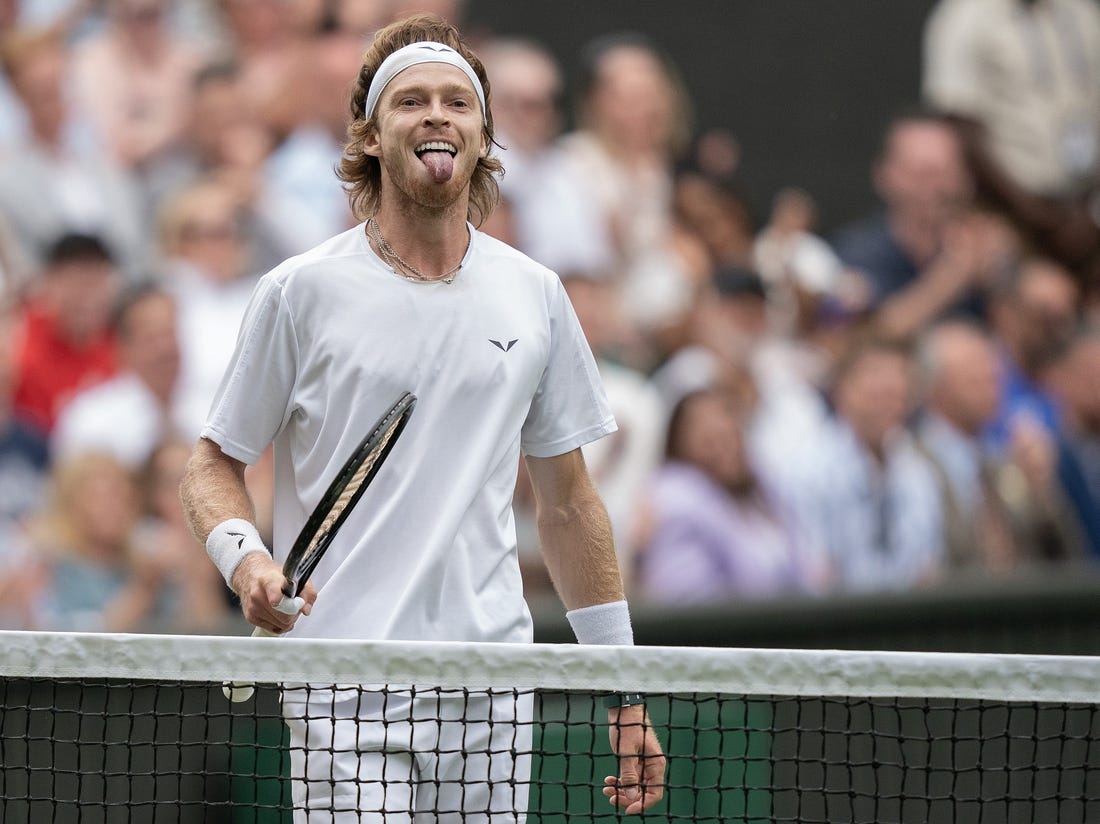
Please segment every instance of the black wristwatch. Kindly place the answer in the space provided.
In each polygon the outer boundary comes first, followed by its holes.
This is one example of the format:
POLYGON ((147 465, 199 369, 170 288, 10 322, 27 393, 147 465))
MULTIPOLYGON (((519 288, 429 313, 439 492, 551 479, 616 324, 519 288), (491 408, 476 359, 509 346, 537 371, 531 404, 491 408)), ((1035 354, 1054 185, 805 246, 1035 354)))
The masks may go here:
POLYGON ((645 697, 639 693, 613 693, 604 697, 604 703, 607 708, 617 708, 645 704, 645 697))

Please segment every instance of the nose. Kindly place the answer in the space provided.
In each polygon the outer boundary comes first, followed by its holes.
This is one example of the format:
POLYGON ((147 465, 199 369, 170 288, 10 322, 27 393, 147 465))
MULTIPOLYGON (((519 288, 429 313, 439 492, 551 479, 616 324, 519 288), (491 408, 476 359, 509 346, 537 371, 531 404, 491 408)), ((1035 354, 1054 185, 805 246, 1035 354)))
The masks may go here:
POLYGON ((425 113, 424 119, 426 124, 437 125, 448 122, 448 117, 446 109, 441 98, 433 98, 425 113))

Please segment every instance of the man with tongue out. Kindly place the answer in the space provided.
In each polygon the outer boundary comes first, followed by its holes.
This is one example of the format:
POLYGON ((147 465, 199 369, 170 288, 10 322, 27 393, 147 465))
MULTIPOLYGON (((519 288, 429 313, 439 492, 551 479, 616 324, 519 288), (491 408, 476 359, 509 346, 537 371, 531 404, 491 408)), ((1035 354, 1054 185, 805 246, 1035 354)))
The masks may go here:
MULTIPOLYGON (((191 524, 255 626, 297 637, 529 643, 533 627, 521 590, 511 498, 521 455, 535 488, 543 553, 580 643, 632 645, 632 631, 606 513, 585 471, 579 447, 616 429, 591 354, 557 275, 475 228, 495 206, 500 161, 490 155, 494 131, 484 67, 453 26, 424 14, 381 29, 367 51, 353 91, 348 145, 339 172, 361 224, 276 268, 261 279, 240 331, 237 350, 222 382, 180 490, 191 524), (294 616, 281 613, 282 559, 321 492, 372 421, 405 390, 418 395, 418 406, 404 435, 314 573, 294 616), (273 553, 256 532, 242 474, 273 441, 276 467, 273 553)), ((486 697, 417 697, 398 691, 376 698, 323 691, 283 696, 290 731, 295 821, 413 821, 459 821, 524 821, 530 763, 530 696, 506 703, 486 697)), ((605 778, 604 796, 630 814, 648 809, 662 797, 665 761, 639 695, 614 695, 607 698, 610 739, 619 757, 619 774, 605 778)))

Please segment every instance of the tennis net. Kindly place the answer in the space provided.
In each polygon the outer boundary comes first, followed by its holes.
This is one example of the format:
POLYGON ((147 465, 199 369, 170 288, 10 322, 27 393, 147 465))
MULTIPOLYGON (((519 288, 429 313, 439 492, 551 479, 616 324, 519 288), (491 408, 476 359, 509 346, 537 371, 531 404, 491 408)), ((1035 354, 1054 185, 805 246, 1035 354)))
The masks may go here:
POLYGON ((650 721, 667 755, 664 796, 653 808, 629 819, 665 822, 1009 822, 1100 822, 1100 658, 673 648, 599 648, 570 645, 496 645, 0 632, 0 822, 70 822, 515 821, 518 807, 536 822, 610 822, 624 819, 601 794, 604 777, 618 772, 608 744, 606 693, 645 693, 650 721), (226 700, 225 682, 255 682, 255 696, 239 704, 226 700))

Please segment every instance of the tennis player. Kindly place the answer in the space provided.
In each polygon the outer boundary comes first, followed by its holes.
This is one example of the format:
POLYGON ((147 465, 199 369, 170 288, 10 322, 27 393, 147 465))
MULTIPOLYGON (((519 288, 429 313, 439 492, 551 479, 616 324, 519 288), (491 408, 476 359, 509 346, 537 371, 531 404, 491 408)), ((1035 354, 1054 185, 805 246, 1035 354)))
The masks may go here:
MULTIPOLYGON (((522 595, 511 500, 521 453, 535 488, 542 551, 580 643, 632 644, 632 631, 605 510, 587 475, 579 447, 616 429, 591 354, 557 275, 474 227, 492 211, 497 195, 490 90, 484 67, 453 26, 423 14, 381 29, 365 55, 351 102, 354 117, 340 171, 361 224, 282 264, 260 280, 181 490, 190 523, 240 600, 251 624, 296 637, 530 642, 533 625, 522 595), (283 556, 311 508, 370 423, 404 390, 418 395, 417 410, 401 440, 313 575, 299 615, 280 614, 283 556), (273 441, 275 458, 274 560, 256 530, 242 473, 273 441)), ((396 690, 372 698, 327 694, 317 702, 284 700, 291 738, 296 821, 427 821, 523 821, 530 756, 530 701, 427 698, 396 690)), ((607 777, 603 792, 615 806, 637 813, 661 799, 665 761, 642 705, 625 696, 608 708, 612 748, 619 756, 619 775, 607 777)))

